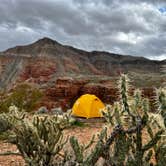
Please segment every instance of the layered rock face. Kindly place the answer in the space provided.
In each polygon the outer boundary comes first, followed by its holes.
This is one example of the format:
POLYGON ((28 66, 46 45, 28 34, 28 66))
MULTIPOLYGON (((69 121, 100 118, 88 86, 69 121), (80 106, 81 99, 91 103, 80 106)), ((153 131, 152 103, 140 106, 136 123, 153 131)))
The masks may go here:
POLYGON ((46 89, 46 95, 48 99, 52 101, 56 101, 58 106, 59 104, 63 109, 67 109, 70 108, 76 98, 79 97, 80 93, 80 91, 83 87, 88 81, 89 80, 74 80, 70 77, 65 77, 61 78, 58 78, 55 84, 52 88, 46 89))
MULTIPOLYGON (((39 88, 45 92, 45 99, 43 100, 43 104, 47 104, 49 108, 60 105, 65 109, 71 107, 74 101, 81 95, 87 93, 92 93, 99 97, 103 102, 112 103, 118 99, 118 93, 115 82, 121 73, 133 73, 138 75, 138 77, 132 79, 139 85, 145 89, 145 85, 146 79, 144 79, 143 75, 152 76, 153 80, 152 82, 149 77, 148 79, 151 84, 155 86, 154 79, 159 85, 166 81, 166 77, 163 77, 161 70, 162 66, 166 65, 166 61, 154 61, 141 57, 124 56, 106 52, 95 51, 89 52, 63 45, 49 38, 43 38, 29 45, 23 46, 19 46, 12 48, 0 53, 0 89, 10 89, 14 85, 25 82, 37 84, 39 88), (140 82, 137 80, 142 79, 140 82), (103 78, 107 78, 104 81, 103 78)), ((148 96, 154 90, 145 90, 148 96)))
POLYGON ((48 80, 50 80, 53 74, 56 73, 57 67, 56 62, 49 60, 48 60, 45 58, 35 58, 31 59, 28 59, 27 65, 25 65, 24 69, 20 75, 20 81, 27 81, 39 84, 43 84, 48 82, 48 80), (34 63, 35 61, 35 65, 34 63))
POLYGON ((43 38, 31 44, 24 46, 17 46, 0 53, 0 72, 3 72, 3 75, 8 75, 8 71, 11 66, 13 71, 20 73, 20 80, 23 79, 23 81, 30 78, 37 82, 40 82, 40 79, 38 77, 42 76, 41 81, 45 78, 48 82, 53 80, 58 76, 72 76, 74 77, 78 75, 90 75, 113 76, 117 76, 121 73, 135 72, 140 74, 144 73, 149 74, 153 73, 160 74, 162 66, 166 65, 166 61, 153 61, 142 57, 138 57, 126 56, 105 52, 95 51, 89 52, 81 50, 68 46, 63 45, 51 39, 47 38, 43 38), (46 77, 49 76, 49 78, 46 77))
MULTIPOLYGON (((61 77, 57 79, 57 80, 54 87, 48 89, 47 88, 45 92, 48 100, 47 103, 48 107, 50 107, 61 106, 63 109, 64 110, 70 109, 73 105, 77 98, 84 94, 93 94, 100 98, 103 102, 108 104, 112 104, 120 99, 119 97, 119 93, 118 89, 110 83, 109 84, 99 83, 90 83, 90 80, 86 79, 81 80, 75 80, 70 77, 61 77), (52 104, 48 105, 48 101, 52 101, 50 103, 52 104)), ((142 88, 141 91, 142 89, 143 96, 149 98, 151 103, 154 103, 156 93, 154 88, 142 88)), ((133 90, 135 89, 131 89, 130 92, 131 95, 133 95, 133 90)))

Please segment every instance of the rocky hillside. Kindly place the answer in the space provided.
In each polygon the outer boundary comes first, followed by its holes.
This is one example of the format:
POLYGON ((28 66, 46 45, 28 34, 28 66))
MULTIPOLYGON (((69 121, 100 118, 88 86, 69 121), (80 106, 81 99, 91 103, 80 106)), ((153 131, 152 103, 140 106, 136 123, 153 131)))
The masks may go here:
POLYGON ((17 46, 0 53, 0 88, 2 89, 6 88, 10 88, 20 82, 28 82, 37 84, 40 88, 45 90, 50 99, 54 98, 67 98, 70 100, 74 100, 74 98, 84 93, 91 93, 93 92, 102 97, 107 102, 110 92, 107 96, 103 96, 104 90, 106 92, 108 88, 111 89, 107 92, 113 91, 111 88, 115 88, 115 83, 120 73, 128 73, 130 77, 135 83, 136 86, 144 87, 148 86, 160 86, 166 81, 162 70, 164 65, 166 65, 166 61, 154 61, 141 57, 126 56, 114 54, 106 52, 95 51, 89 52, 74 48, 70 46, 66 46, 59 43, 51 39, 47 38, 43 38, 29 45, 23 46, 17 46), (72 94, 71 91, 72 87, 73 89, 72 94), (67 92, 70 91, 70 94, 67 92))
POLYGON ((32 44, 24 46, 17 46, 0 53, 0 71, 3 76, 1 78, 0 84, 5 84, 6 86, 9 82, 4 83, 6 79, 8 79, 11 81, 17 79, 18 75, 16 74, 18 73, 22 80, 33 79, 37 82, 47 82, 53 80, 58 76, 85 75, 94 75, 117 76, 121 71, 126 73, 130 72, 143 73, 160 73, 162 64, 166 64, 166 61, 152 61, 142 57, 123 56, 106 52, 102 52, 96 51, 89 52, 77 49, 69 46, 65 46, 51 39, 47 38, 43 38, 32 44), (10 78, 6 78, 10 76, 10 78))

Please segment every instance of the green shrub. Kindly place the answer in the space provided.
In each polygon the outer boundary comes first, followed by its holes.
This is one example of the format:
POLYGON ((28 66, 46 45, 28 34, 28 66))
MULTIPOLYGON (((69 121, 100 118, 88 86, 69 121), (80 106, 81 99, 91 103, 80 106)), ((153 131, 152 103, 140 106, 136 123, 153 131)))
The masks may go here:
POLYGON ((0 102, 0 112, 8 112, 11 105, 14 105, 19 108, 20 111, 24 110, 28 112, 33 111, 36 107, 37 103, 41 100, 43 95, 41 91, 36 88, 34 88, 31 86, 27 84, 20 84, 8 95, 4 95, 0 102))

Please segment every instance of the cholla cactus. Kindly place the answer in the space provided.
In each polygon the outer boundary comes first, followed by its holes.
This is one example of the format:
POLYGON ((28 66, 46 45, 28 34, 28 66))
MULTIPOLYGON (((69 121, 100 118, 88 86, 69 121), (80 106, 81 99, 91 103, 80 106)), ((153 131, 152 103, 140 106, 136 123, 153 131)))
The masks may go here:
POLYGON ((128 112, 129 115, 130 113, 128 101, 128 97, 129 85, 129 80, 127 76, 123 74, 120 78, 118 86, 120 91, 120 95, 121 93, 120 97, 124 108, 122 109, 127 112, 128 112))
MULTIPOLYGON (((140 166, 149 164, 153 154, 152 147, 157 155, 157 147, 162 147, 158 145, 161 144, 162 137, 161 137, 165 130, 164 126, 157 122, 156 117, 162 117, 158 114, 152 115, 152 113, 149 113, 149 104, 148 100, 143 98, 140 90, 134 90, 134 96, 129 96, 128 91, 128 79, 126 75, 122 75, 119 86, 120 90, 120 96, 122 104, 115 104, 112 108, 112 113, 109 112, 104 115, 107 121, 113 125, 118 125, 121 132, 118 133, 111 148, 112 154, 108 153, 110 157, 109 160, 111 164, 109 165, 136 165, 140 166), (146 130, 149 135, 150 139, 145 145, 143 142, 143 134, 146 130)), ((165 97, 162 98, 162 104, 165 99, 165 97)), ((162 149, 162 155, 163 153, 163 147, 162 149)))
POLYGON ((159 113, 163 116, 165 127, 166 125, 166 89, 162 88, 164 89, 159 89, 157 92, 157 99, 159 107, 158 108, 159 113))
POLYGON ((5 114, 1 114, 0 117, 0 134, 10 129, 11 129, 11 125, 13 125, 11 123, 5 114))
POLYGON ((157 165, 160 166, 165 165, 166 162, 166 89, 162 88, 164 89, 159 88, 161 89, 158 89, 156 95, 157 93, 156 98, 156 102, 158 105, 158 113, 154 115, 153 121, 157 122, 157 123, 160 128, 164 128, 165 130, 165 132, 162 134, 162 138, 157 145, 157 146, 154 147, 156 162, 157 160, 157 165))
POLYGON ((19 121, 25 117, 25 113, 19 112, 15 110, 11 110, 7 113, 4 113, 0 114, 0 135, 2 132, 6 132, 5 131, 13 129, 14 126, 19 124, 19 121))
POLYGON ((117 102, 112 106, 108 106, 102 111, 105 118, 108 123, 108 127, 102 130, 97 139, 95 144, 89 153, 83 150, 86 146, 79 145, 78 140, 74 137, 70 138, 70 143, 73 149, 75 155, 75 159, 72 163, 73 165, 88 166, 96 165, 99 158, 104 158, 104 166, 120 166, 124 165, 131 166, 144 166, 153 165, 152 161, 151 163, 152 155, 156 157, 157 164, 162 166, 165 161, 164 156, 166 152, 163 146, 162 136, 165 130, 164 126, 156 120, 156 117, 163 118, 158 114, 154 114, 150 113, 149 103, 148 99, 144 99, 140 90, 135 90, 133 96, 129 96, 128 91, 128 79, 126 75, 122 75, 119 86, 120 90, 120 95, 121 101, 117 102), (144 143, 143 139, 145 131, 149 135, 149 139, 144 143), (107 128, 110 128, 110 126, 114 127, 109 137, 108 135, 107 128), (104 110, 107 109, 107 112, 104 110))
POLYGON ((9 105, 9 112, 15 111, 15 112, 20 110, 17 108, 19 107, 17 107, 13 104, 12 103, 10 107, 9 105))
POLYGON ((64 140, 62 131, 64 127, 65 126, 61 126, 61 122, 57 122, 57 121, 56 117, 50 117, 46 116, 42 118, 35 116, 32 122, 28 121, 22 121, 21 125, 17 127, 14 129, 16 136, 16 141, 15 143, 22 155, 28 165, 42 166, 46 165, 51 166, 54 162, 54 158, 58 156, 63 147, 67 142, 67 138, 65 139, 64 140))
MULTIPOLYGON (((55 158, 61 156, 61 154, 60 153, 63 147, 67 142, 68 138, 64 138, 63 135, 63 129, 64 129, 70 125, 69 122, 69 118, 67 114, 66 113, 63 117, 53 116, 39 116, 35 115, 32 119, 27 118, 29 117, 22 116, 20 112, 15 112, 13 111, 9 114, 5 114, 2 119, 6 121, 4 122, 11 125, 7 125, 6 130, 10 128, 12 131, 13 135, 12 139, 8 140, 8 142, 15 144, 25 161, 27 165, 32 166, 52 166, 55 164, 54 161, 55 158)), ((5 129, 2 130, 5 131, 5 129)))

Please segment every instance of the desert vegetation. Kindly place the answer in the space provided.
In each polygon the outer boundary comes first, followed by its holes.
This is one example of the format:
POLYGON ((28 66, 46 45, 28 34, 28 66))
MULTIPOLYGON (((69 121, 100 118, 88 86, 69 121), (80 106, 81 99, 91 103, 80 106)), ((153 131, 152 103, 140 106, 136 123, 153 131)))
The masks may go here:
POLYGON ((0 108, 0 112, 7 112, 11 109, 8 108, 12 106, 12 105, 17 107, 18 109, 18 111, 22 111, 31 112, 35 109, 37 105, 41 100, 42 96, 43 98, 43 93, 41 91, 29 84, 25 84, 19 84, 10 92, 6 94, 6 91, 2 92, 1 93, 0 108))
MULTIPOLYGON (((16 145, 18 152, 13 152, 1 153, 0 155, 22 155, 26 165, 31 166, 92 166, 96 165, 115 166, 164 166, 166 162, 166 134, 165 130, 166 124, 166 91, 164 88, 156 90, 156 102, 157 112, 153 113, 151 112, 148 99, 144 98, 138 88, 131 97, 128 92, 129 88, 129 81, 127 75, 122 75, 119 80, 118 84, 119 94, 119 101, 114 103, 113 105, 108 105, 102 110, 101 110, 106 121, 103 125, 103 129, 98 134, 96 133, 87 144, 83 144, 74 136, 67 137, 64 133, 65 130, 76 124, 76 120, 71 117, 70 112, 64 114, 60 116, 57 114, 53 115, 43 114, 39 114, 29 115, 29 108, 32 108, 33 104, 28 104, 22 105, 22 102, 28 101, 35 96, 39 97, 38 92, 35 91, 34 95, 25 98, 19 97, 21 98, 14 97, 17 102, 11 102, 19 108, 18 110, 12 109, 8 112, 3 108, 0 115, 0 138, 4 141, 16 145)), ((6 109, 11 105, 7 105, 6 109)), ((9 99, 4 100, 8 101, 9 99)))

